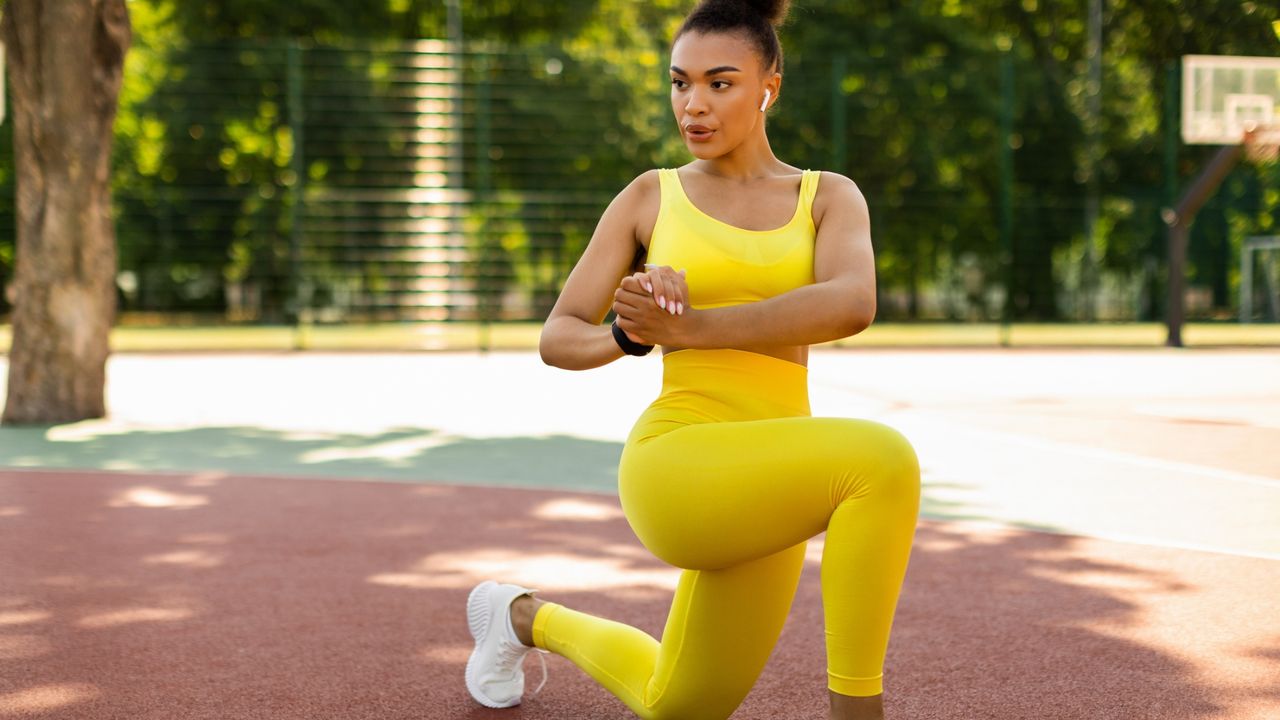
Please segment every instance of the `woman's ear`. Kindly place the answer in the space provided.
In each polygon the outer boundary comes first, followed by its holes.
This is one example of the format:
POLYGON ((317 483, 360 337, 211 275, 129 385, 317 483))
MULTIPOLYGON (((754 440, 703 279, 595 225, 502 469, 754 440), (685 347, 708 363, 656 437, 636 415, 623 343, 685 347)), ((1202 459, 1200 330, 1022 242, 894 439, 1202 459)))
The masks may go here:
POLYGON ((764 98, 759 108, 761 112, 765 111, 773 104, 775 104, 780 92, 781 80, 781 73, 774 72, 770 78, 766 81, 764 92, 764 98))

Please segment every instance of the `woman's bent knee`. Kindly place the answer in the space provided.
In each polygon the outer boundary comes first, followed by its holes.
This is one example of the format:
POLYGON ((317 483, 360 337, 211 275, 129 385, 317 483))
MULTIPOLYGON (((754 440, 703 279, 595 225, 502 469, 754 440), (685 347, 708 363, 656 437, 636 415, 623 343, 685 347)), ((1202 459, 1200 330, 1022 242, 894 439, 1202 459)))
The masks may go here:
POLYGON ((871 492, 881 500, 905 503, 914 507, 918 505, 920 493, 921 477, 918 455, 910 442, 901 432, 887 425, 868 421, 873 429, 869 441, 875 460, 873 471, 868 477, 871 492))

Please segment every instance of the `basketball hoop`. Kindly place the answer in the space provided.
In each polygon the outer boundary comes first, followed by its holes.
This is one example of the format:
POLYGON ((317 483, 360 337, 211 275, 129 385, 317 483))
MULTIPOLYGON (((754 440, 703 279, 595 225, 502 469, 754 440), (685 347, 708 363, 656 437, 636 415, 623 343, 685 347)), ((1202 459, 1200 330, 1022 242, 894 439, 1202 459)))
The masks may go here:
POLYGON ((1249 161, 1255 164, 1262 165, 1275 163, 1280 157, 1280 125, 1258 125, 1246 131, 1243 142, 1245 154, 1249 161))
POLYGON ((1182 327, 1184 323, 1185 276, 1189 231, 1196 214, 1211 197, 1242 157, 1257 166, 1274 168, 1280 158, 1280 57, 1185 55, 1182 59, 1182 140, 1188 144, 1217 145, 1219 150, 1201 171, 1174 207, 1167 210, 1169 283, 1166 309, 1168 333, 1166 345, 1182 347, 1182 327))

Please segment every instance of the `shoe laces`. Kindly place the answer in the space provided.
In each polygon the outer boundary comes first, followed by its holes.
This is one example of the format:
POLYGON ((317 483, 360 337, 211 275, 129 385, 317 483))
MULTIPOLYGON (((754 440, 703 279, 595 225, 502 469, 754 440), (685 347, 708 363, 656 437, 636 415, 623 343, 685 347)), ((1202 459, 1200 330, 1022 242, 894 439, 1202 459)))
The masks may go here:
POLYGON ((546 683, 548 677, 548 673, 544 656, 549 652, 535 647, 536 652, 535 653, 538 658, 541 665, 542 673, 542 678, 536 688, 531 692, 530 696, 531 698, 537 695, 546 683))
POLYGON ((544 656, 549 653, 545 650, 516 643, 502 642, 499 649, 497 665, 501 669, 502 673, 511 675, 522 670, 521 666, 523 658, 531 651, 537 655, 542 668, 542 678, 538 685, 532 692, 529 697, 536 696, 545 685, 548 678, 548 673, 544 656))

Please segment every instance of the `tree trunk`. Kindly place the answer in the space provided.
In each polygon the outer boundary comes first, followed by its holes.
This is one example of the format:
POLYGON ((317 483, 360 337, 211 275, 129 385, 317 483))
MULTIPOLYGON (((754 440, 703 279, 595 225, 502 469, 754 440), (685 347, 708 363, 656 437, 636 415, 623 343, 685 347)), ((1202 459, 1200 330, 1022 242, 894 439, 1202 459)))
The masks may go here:
POLYGON ((110 329, 114 319, 116 258, 114 225, 111 217, 110 156, 125 54, 132 39, 126 0, 7 0, 0 29, 6 47, 16 175, 17 240, 14 281, 13 333, 4 423, 58 423, 105 416, 105 370, 110 329))

